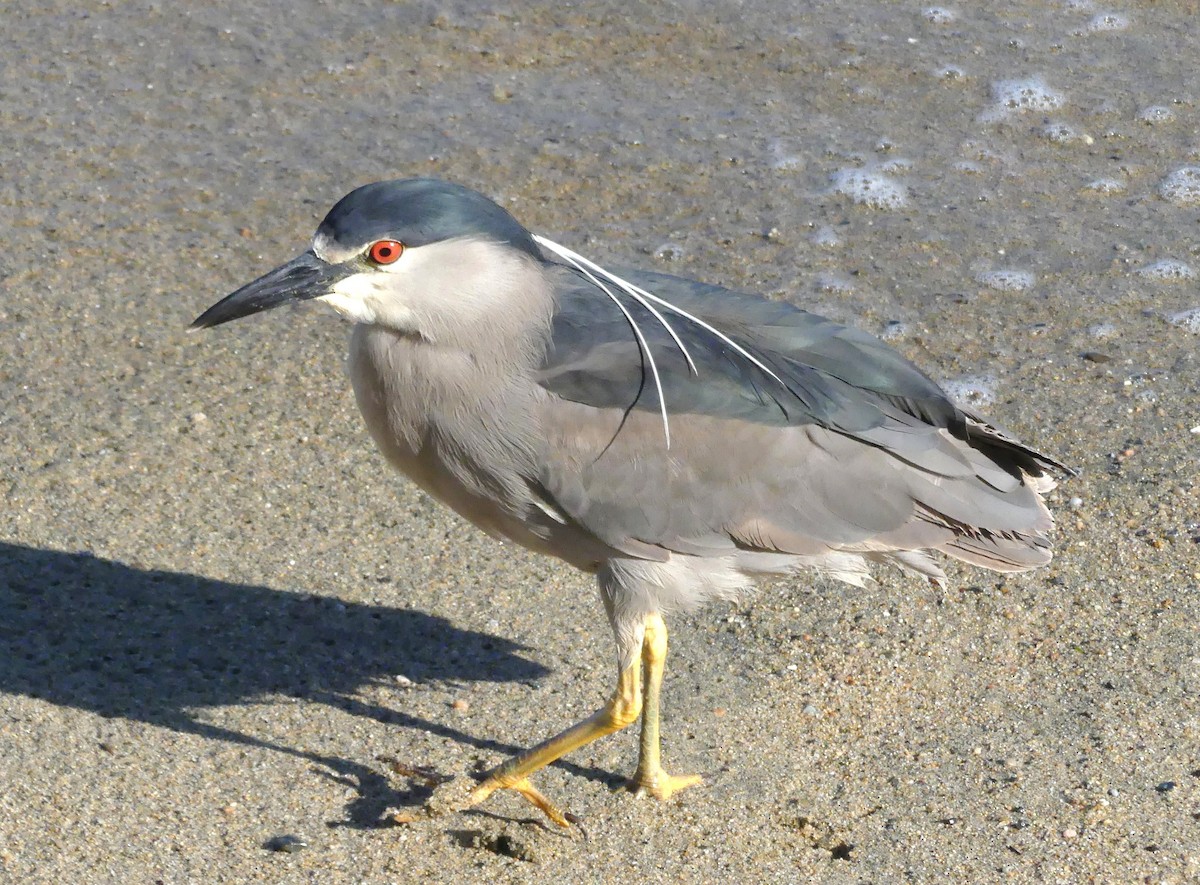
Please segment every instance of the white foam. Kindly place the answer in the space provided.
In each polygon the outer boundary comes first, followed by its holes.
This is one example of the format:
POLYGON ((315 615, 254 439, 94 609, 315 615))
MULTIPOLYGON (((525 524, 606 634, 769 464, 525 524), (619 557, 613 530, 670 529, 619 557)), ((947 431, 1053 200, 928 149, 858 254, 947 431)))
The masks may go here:
POLYGON ((1027 112, 1046 112, 1056 110, 1064 106, 1067 101, 1063 93, 1048 86, 1039 75, 1023 79, 995 81, 991 86, 993 102, 992 107, 979 116, 981 120, 987 122, 1001 120, 1016 114, 1027 112))
POLYGON ((1126 16, 1111 12, 1096 14, 1088 23, 1087 30, 1094 33, 1122 31, 1127 29, 1130 25, 1130 21, 1126 16))
POLYGON ((1172 313, 1166 317, 1169 322, 1173 324, 1181 327, 1195 334, 1200 334, 1200 305, 1199 306, 1172 313))
POLYGON ((777 138, 772 140, 768 147, 771 158, 771 168, 782 171, 801 171, 806 167, 807 162, 803 153, 790 139, 777 138))
POLYGON ((1164 281, 1182 281, 1194 279, 1197 272, 1189 265, 1181 261, 1167 258, 1157 261, 1137 269, 1133 272, 1141 276, 1164 281))
POLYGON ((956 402, 971 409, 985 407, 995 402, 997 396, 995 388, 995 379, 989 376, 965 376, 949 380, 941 384, 942 389, 956 402))
POLYGON ((1036 283, 1036 277, 1032 272, 1013 269, 1002 269, 977 273, 975 280, 980 284, 997 291, 1022 291, 1030 288, 1036 283))
POLYGON ((819 291, 842 295, 848 295, 855 293, 855 286, 850 280, 840 275, 832 273, 822 273, 817 276, 816 281, 816 285, 819 291))
POLYGON ((1169 107, 1158 105, 1153 105, 1145 108, 1140 111, 1137 118, 1140 121, 1149 125, 1154 125, 1170 121, 1175 117, 1174 111, 1169 107))
POLYGON ((975 140, 969 140, 962 143, 960 147, 960 153, 967 158, 983 162, 996 163, 1003 163, 1007 161, 1006 157, 989 143, 975 140))
POLYGON ((810 237, 810 242, 814 245, 827 248, 832 248, 841 245, 842 241, 832 226, 824 225, 817 229, 810 237))
POLYGON ((1090 135, 1080 132, 1069 125, 1064 123, 1051 122, 1043 125, 1041 132, 1042 137, 1055 144, 1066 145, 1076 143, 1089 145, 1095 141, 1090 135))
POLYGON ((878 163, 874 168, 879 172, 891 174, 910 170, 913 166, 912 161, 901 157, 893 157, 878 163))
POLYGON ((1200 167, 1189 166, 1178 169, 1168 175, 1160 185, 1159 190, 1161 196, 1171 202, 1182 206, 1200 204, 1200 167))
POLYGON ((953 10, 941 7, 927 7, 922 12, 923 17, 928 21, 934 24, 943 25, 949 24, 957 20, 958 14, 953 10))
POLYGON ((839 170, 833 174, 833 192, 849 197, 855 203, 877 209, 893 210, 906 206, 908 202, 908 190, 903 184, 874 169, 866 168, 847 168, 839 170))
POLYGON ((790 155, 786 156, 781 156, 772 161, 772 168, 781 171, 792 171, 803 170, 807 164, 804 158, 799 155, 790 155))

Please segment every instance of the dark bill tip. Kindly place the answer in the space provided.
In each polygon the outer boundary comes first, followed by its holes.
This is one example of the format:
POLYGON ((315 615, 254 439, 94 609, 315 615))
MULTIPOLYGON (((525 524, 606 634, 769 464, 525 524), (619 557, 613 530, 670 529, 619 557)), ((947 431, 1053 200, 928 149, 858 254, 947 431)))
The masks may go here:
POLYGON ((320 259, 310 250, 237 290, 210 307, 191 323, 189 331, 208 328, 274 308, 288 302, 306 300, 327 294, 334 283, 348 274, 341 265, 332 265, 320 259))

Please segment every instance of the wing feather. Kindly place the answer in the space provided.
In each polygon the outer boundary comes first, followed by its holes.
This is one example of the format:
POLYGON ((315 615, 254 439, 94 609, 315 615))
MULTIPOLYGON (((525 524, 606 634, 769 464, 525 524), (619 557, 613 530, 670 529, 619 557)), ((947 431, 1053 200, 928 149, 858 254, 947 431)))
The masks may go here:
POLYGON ((938 580, 941 571, 919 550, 934 549, 995 569, 1027 568, 1045 561, 1050 518, 1038 494, 1063 467, 981 416, 964 412, 927 376, 880 340, 783 303, 659 274, 622 270, 619 275, 705 320, 754 357, 753 362, 699 326, 674 316, 671 330, 633 300, 622 311, 582 275, 564 268, 549 343, 535 379, 545 393, 541 420, 546 433, 546 471, 539 479, 555 508, 608 545, 631 556, 779 554, 808 558, 854 552, 875 558, 892 554, 899 564, 938 580), (645 347, 652 350, 662 384, 648 385, 645 347), (664 404, 670 416, 672 444, 667 451, 658 412, 664 404), (643 340, 634 335, 630 323, 638 323, 643 340))

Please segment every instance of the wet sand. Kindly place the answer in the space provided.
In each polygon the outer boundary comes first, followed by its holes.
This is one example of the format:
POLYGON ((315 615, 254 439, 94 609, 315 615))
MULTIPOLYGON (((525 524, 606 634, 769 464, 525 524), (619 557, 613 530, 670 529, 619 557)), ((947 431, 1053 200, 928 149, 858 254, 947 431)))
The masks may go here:
POLYGON ((984 10, 911 4, 671 4, 297 4, 260 5, 52 4, 2 13, 6 85, 1 89, 0 416, 0 880, 19 882, 635 882, 1182 882, 1200 879, 1200 342, 1186 312, 1200 306, 1200 190, 1185 170, 1200 166, 1200 38, 1191 4, 997 3, 984 10), (1082 472, 1052 495, 1058 555, 1051 568, 1012 578, 954 566, 945 591, 885 569, 865 591, 817 579, 779 583, 742 602, 673 617, 664 716, 666 765, 707 779, 666 805, 619 791, 637 756, 633 732, 604 739, 537 776, 538 786, 585 822, 571 837, 546 829, 517 797, 496 796, 475 812, 399 828, 390 814, 420 805, 428 791, 390 770, 389 758, 450 774, 474 771, 590 712, 611 689, 611 638, 591 581, 563 565, 490 540, 387 471, 360 424, 343 371, 347 326, 318 308, 282 311, 196 336, 185 325, 218 297, 301 250, 332 201, 361 182, 433 174, 492 194, 528 226, 599 260, 644 266, 780 297, 885 336, 959 396, 1082 472))

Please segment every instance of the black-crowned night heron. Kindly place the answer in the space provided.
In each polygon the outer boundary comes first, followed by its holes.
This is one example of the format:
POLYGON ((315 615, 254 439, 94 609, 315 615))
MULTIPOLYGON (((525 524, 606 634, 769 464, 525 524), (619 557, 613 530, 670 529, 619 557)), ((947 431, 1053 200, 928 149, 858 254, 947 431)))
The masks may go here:
POLYGON ((388 461, 432 495, 489 533, 552 555, 595 575, 617 644, 618 681, 612 697, 594 715, 493 769, 457 805, 472 806, 500 788, 514 788, 563 826, 569 819, 532 786, 530 774, 584 744, 642 719, 639 762, 630 786, 664 799, 700 778, 665 774, 659 754, 659 694, 667 647, 664 613, 742 594, 756 579, 808 568, 861 586, 872 562, 888 562, 937 582, 945 577, 931 550, 996 571, 1021 571, 1048 563, 1052 519, 1041 498, 1064 467, 955 403, 921 371, 876 338, 789 305, 664 274, 631 270, 613 272, 523 228, 507 211, 475 191, 434 179, 372 183, 352 191, 329 211, 306 252, 211 306, 192 325, 206 328, 296 300, 321 300, 354 323, 348 364, 354 392, 370 433, 388 461))

